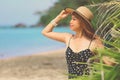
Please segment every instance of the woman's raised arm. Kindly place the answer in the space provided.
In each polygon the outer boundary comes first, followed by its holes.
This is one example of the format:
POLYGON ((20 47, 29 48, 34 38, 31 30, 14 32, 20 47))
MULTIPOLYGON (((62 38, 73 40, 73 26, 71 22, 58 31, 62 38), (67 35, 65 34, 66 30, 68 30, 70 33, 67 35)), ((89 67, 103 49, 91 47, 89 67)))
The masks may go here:
POLYGON ((66 37, 70 34, 66 33, 53 32, 53 28, 57 25, 56 24, 60 23, 58 22, 63 19, 69 15, 70 14, 64 11, 66 10, 62 10, 60 14, 54 19, 42 30, 42 34, 47 37, 58 41, 63 42, 65 43, 66 41, 66 37))

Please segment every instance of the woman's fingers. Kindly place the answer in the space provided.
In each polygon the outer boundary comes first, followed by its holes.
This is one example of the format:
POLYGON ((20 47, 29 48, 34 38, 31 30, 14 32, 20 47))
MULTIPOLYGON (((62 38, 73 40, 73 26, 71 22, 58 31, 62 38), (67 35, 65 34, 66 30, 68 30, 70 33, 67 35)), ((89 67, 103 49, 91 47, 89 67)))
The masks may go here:
POLYGON ((115 61, 115 60, 107 56, 104 56, 103 58, 103 62, 108 65, 111 66, 115 65, 116 64, 118 63, 116 62, 115 61))
POLYGON ((62 10, 59 15, 61 18, 65 18, 70 14, 64 10, 62 10))

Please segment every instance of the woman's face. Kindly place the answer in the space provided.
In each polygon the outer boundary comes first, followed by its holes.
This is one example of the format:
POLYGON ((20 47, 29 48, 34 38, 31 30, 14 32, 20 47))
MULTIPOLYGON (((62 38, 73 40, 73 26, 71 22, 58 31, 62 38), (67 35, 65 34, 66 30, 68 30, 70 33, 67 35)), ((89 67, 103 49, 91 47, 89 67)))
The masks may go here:
POLYGON ((71 16, 70 25, 70 29, 74 31, 80 31, 80 20, 73 15, 71 16))

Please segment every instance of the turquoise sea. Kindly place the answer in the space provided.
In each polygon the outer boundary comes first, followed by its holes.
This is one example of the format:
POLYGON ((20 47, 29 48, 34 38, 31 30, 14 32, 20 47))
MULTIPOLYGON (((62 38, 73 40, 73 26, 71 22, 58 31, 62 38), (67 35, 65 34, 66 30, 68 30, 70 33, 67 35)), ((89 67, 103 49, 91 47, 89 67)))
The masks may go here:
MULTIPOLYGON (((54 40, 49 39, 45 37, 41 34, 41 30, 44 28, 40 27, 38 28, 6 28, 4 29, 0 28, 0 58, 5 58, 19 56, 29 55, 31 54, 44 52, 48 51, 55 50, 63 48, 65 48, 65 44, 64 44, 60 42, 58 42, 54 40)), ((57 27, 53 30, 59 32, 69 32, 71 33, 70 29, 67 27, 57 27)))

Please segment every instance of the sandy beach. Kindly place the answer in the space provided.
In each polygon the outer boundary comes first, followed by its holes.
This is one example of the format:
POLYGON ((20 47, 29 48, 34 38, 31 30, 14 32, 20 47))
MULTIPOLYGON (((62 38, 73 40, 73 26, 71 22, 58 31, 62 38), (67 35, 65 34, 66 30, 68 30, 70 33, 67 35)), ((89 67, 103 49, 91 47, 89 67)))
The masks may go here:
POLYGON ((61 50, 52 51, 43 53, 39 53, 28 56, 25 56, 12 58, 1 60, 0 61, 0 80, 67 80, 67 69, 65 57, 65 49, 61 49, 61 50))

